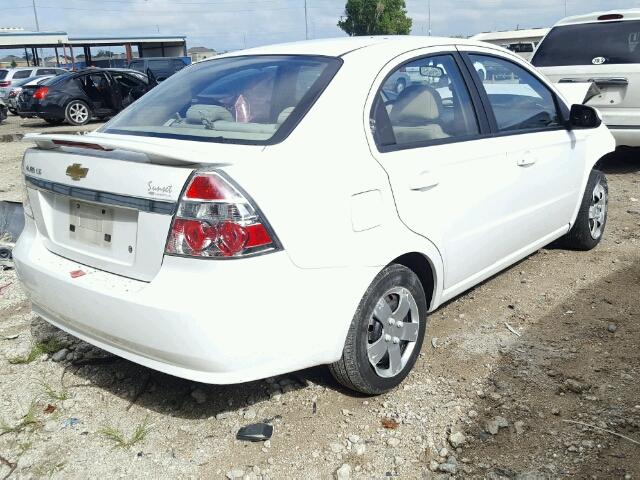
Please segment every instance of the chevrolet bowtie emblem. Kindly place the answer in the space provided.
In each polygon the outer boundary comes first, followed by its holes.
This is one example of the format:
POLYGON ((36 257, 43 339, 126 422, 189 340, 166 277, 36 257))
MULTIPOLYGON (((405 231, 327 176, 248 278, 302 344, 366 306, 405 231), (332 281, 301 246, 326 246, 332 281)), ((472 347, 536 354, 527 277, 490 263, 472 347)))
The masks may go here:
POLYGON ((81 179, 86 177, 88 173, 89 168, 83 168, 80 163, 75 163, 67 167, 66 171, 66 175, 72 178, 72 180, 77 181, 81 179))

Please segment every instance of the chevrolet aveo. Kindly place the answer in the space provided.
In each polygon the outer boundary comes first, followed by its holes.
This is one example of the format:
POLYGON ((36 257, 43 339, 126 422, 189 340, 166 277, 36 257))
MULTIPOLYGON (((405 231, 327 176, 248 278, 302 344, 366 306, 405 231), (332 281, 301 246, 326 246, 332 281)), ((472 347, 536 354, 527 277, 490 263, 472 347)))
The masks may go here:
POLYGON ((139 364, 187 379, 220 384, 243 382, 326 363, 339 382, 356 391, 377 395, 399 384, 411 370, 422 347, 429 311, 558 238, 568 248, 587 251, 601 240, 607 217, 607 182, 594 164, 614 148, 614 140, 592 107, 570 104, 534 68, 506 50, 471 41, 413 37, 372 37, 324 40, 267 47, 220 56, 183 69, 93 133, 81 136, 51 134, 30 136, 37 146, 26 151, 23 164, 26 187, 26 225, 14 251, 16 267, 38 316, 77 337, 139 364), (397 72, 411 71, 410 81, 400 92, 396 87, 397 72))

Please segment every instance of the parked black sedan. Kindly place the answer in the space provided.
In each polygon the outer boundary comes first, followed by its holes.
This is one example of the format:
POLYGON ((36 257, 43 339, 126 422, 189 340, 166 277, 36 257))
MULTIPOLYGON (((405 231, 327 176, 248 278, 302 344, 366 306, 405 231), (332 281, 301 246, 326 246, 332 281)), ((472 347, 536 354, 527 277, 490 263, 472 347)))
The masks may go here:
POLYGON ((91 68, 77 72, 55 77, 38 86, 23 89, 17 101, 18 115, 23 118, 39 117, 52 124, 59 124, 65 121, 73 125, 84 125, 95 117, 102 119, 116 114, 150 90, 153 86, 145 75, 137 71, 122 69, 107 69, 91 68))

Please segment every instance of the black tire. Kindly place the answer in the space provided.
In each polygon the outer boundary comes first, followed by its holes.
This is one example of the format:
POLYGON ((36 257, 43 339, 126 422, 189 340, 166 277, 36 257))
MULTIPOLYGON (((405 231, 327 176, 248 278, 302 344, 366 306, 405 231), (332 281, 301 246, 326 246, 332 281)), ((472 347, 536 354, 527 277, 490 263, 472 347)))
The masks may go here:
POLYGON ((568 249, 585 251, 590 250, 599 244, 604 234, 607 219, 608 207, 608 186, 606 176, 601 171, 594 169, 590 174, 576 220, 570 231, 565 236, 560 239, 560 245, 568 249), (595 235, 593 233, 594 220, 590 218, 590 209, 600 204, 604 210, 595 226, 600 225, 599 234, 595 235), (596 186, 601 186, 596 194, 596 186), (600 200, 596 201, 597 196, 600 200))
MULTIPOLYGON (((421 349, 426 329, 428 304, 421 282, 415 273, 403 265, 393 264, 383 269, 375 278, 365 293, 352 320, 345 343, 341 359, 329 366, 330 371, 339 383, 352 390, 369 395, 378 395, 392 389, 401 383, 413 367, 421 349), (403 368, 392 376, 381 376, 369 360, 367 346, 379 340, 384 340, 385 332, 393 332, 394 325, 373 320, 374 310, 385 294, 395 288, 403 288, 411 294, 417 308, 417 318, 411 318, 412 323, 418 323, 416 342, 396 342, 397 336, 387 344, 398 343, 404 363, 403 368), (412 350, 406 350, 413 344, 412 350)), ((387 352, 375 366, 384 366, 385 359, 390 361, 387 352)), ((392 304, 386 304, 393 312, 393 294, 384 298, 391 299, 392 304)), ((411 309, 402 321, 413 315, 411 309)), ((403 325, 410 322, 397 322, 403 325)))
POLYGON ((51 125, 61 125, 64 121, 64 119, 56 119, 44 118, 45 122, 51 125))
POLYGON ((81 100, 71 100, 65 108, 65 120, 70 124, 76 126, 81 126, 86 124, 90 121, 92 117, 92 113, 90 108, 88 104, 81 100), (73 114, 75 108, 82 109, 86 109, 87 114, 81 119, 73 114))
POLYGON ((11 114, 16 115, 18 114, 17 110, 13 108, 9 108, 8 110, 11 114))

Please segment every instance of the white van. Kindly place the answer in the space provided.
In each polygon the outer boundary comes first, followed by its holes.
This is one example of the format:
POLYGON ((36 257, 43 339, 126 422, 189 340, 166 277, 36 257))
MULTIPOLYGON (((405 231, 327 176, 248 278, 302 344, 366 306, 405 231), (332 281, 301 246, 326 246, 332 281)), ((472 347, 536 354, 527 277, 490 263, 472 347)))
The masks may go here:
POLYGON ((594 82, 600 91, 585 103, 597 108, 616 139, 618 146, 640 146, 640 9, 625 10, 593 13, 585 15, 569 17, 558 22, 542 40, 531 62, 543 73, 555 83, 594 82))

